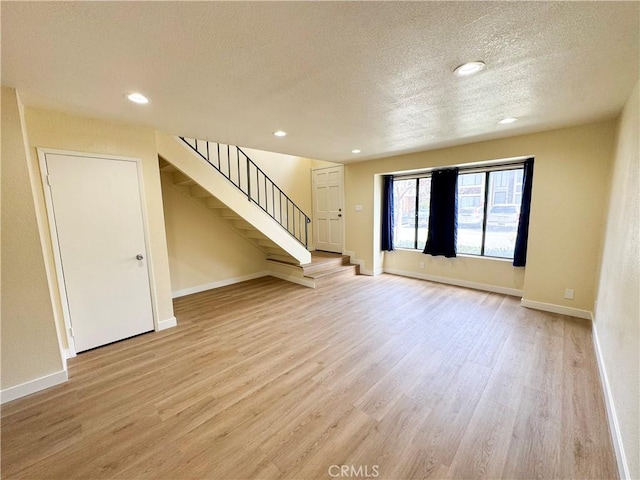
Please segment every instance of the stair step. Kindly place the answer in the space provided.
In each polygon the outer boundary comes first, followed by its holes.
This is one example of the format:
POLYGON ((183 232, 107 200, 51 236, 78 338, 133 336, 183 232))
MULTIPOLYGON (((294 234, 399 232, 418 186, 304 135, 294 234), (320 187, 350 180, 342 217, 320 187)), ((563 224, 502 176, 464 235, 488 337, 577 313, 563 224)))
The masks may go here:
POLYGON ((286 265, 286 266, 299 268, 299 264, 291 257, 280 254, 275 254, 273 255, 269 255, 266 262, 274 262, 278 264, 286 265))
POLYGON ((177 169, 171 164, 163 160, 162 159, 160 166, 160 171, 163 172, 171 173, 173 172, 177 172, 177 169))
POLYGON ((326 270, 333 268, 337 268, 344 265, 348 265, 351 259, 347 256, 338 254, 329 254, 317 252, 312 252, 312 262, 302 266, 305 275, 309 275, 319 271, 326 270))
POLYGON ((311 278, 315 280, 331 276, 344 274, 357 275, 357 265, 350 264, 348 265, 343 265, 336 267, 329 268, 322 270, 320 270, 310 274, 305 274, 305 277, 311 278))
POLYGON ((228 208, 225 204, 216 198, 212 197, 207 199, 207 207, 213 209, 221 209, 228 208))
POLYGON ((228 209, 227 210, 223 210, 220 215, 221 218, 234 221, 237 220, 241 220, 242 218, 237 214, 233 211, 228 209))
POLYGON ((257 244, 264 247, 276 248, 278 247, 277 244, 276 244, 270 240, 266 239, 257 239, 257 244))
MULTIPOLYGON (((233 227, 240 230, 254 231, 259 233, 251 224, 240 218, 236 218, 232 223, 233 227)), ((247 236, 251 238, 256 238, 251 236, 245 234, 247 236)))
POLYGON ((189 186, 196 185, 196 182, 186 175, 179 171, 177 171, 173 173, 172 179, 174 184, 179 185, 187 185, 189 186))
POLYGON ((208 197, 213 196, 207 190, 203 188, 196 184, 190 187, 190 192, 191 196, 196 197, 208 197))

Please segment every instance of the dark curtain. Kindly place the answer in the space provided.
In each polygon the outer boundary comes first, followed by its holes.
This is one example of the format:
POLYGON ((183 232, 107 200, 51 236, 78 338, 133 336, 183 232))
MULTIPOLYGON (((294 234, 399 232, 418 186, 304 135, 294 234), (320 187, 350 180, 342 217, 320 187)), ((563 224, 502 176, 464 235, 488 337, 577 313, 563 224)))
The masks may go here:
POLYGON ((394 219, 393 176, 384 176, 383 179, 382 209, 381 244, 381 249, 384 251, 393 251, 394 249, 393 241, 394 219))
POLYGON ((434 171, 431 178, 431 187, 430 210, 427 241, 423 253, 435 256, 442 255, 446 257, 456 257, 457 211, 457 190, 458 168, 434 171))
POLYGON ((530 209, 532 191, 533 173, 534 159, 530 158, 525 161, 524 167, 522 201, 515 245, 513 265, 517 267, 524 267, 526 263, 526 259, 529 227, 530 209))

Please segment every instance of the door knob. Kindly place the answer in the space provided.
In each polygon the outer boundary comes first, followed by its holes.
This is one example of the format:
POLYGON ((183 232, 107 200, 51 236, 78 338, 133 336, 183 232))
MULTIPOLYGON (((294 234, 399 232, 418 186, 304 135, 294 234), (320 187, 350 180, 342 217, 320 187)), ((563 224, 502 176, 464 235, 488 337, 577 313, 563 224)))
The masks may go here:
POLYGON ((341 217, 343 215, 339 214, 338 213, 338 217, 341 217))
POLYGON ((139 260, 143 260, 144 258, 142 254, 138 254, 137 256, 136 254, 136 259, 139 260))

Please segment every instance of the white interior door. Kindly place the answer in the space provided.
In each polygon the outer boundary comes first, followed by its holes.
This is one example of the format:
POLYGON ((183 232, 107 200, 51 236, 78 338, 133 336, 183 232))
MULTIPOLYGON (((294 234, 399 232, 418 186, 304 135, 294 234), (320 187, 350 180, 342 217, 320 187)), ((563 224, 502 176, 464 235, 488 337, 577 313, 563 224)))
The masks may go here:
POLYGON ((137 162, 132 160, 110 159, 73 155, 45 153, 54 219, 63 277, 75 351, 79 352, 149 331, 154 329, 144 228, 137 162))
POLYGON ((343 166, 339 166, 312 170, 313 190, 313 203, 314 233, 315 249, 339 253, 343 253, 343 166))

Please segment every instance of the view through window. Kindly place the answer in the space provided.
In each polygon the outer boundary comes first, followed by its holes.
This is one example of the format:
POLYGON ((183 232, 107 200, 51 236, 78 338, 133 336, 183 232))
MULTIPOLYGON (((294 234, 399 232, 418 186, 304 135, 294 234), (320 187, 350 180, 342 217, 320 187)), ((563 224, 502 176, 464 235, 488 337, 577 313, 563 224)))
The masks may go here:
MULTIPOLYGON (((523 170, 522 163, 499 170, 476 171, 467 173, 462 169, 458 176, 457 253, 502 258, 513 258, 522 196, 523 170)), ((394 247, 423 250, 427 239, 429 212, 431 177, 427 174, 417 178, 394 178, 394 247)))

